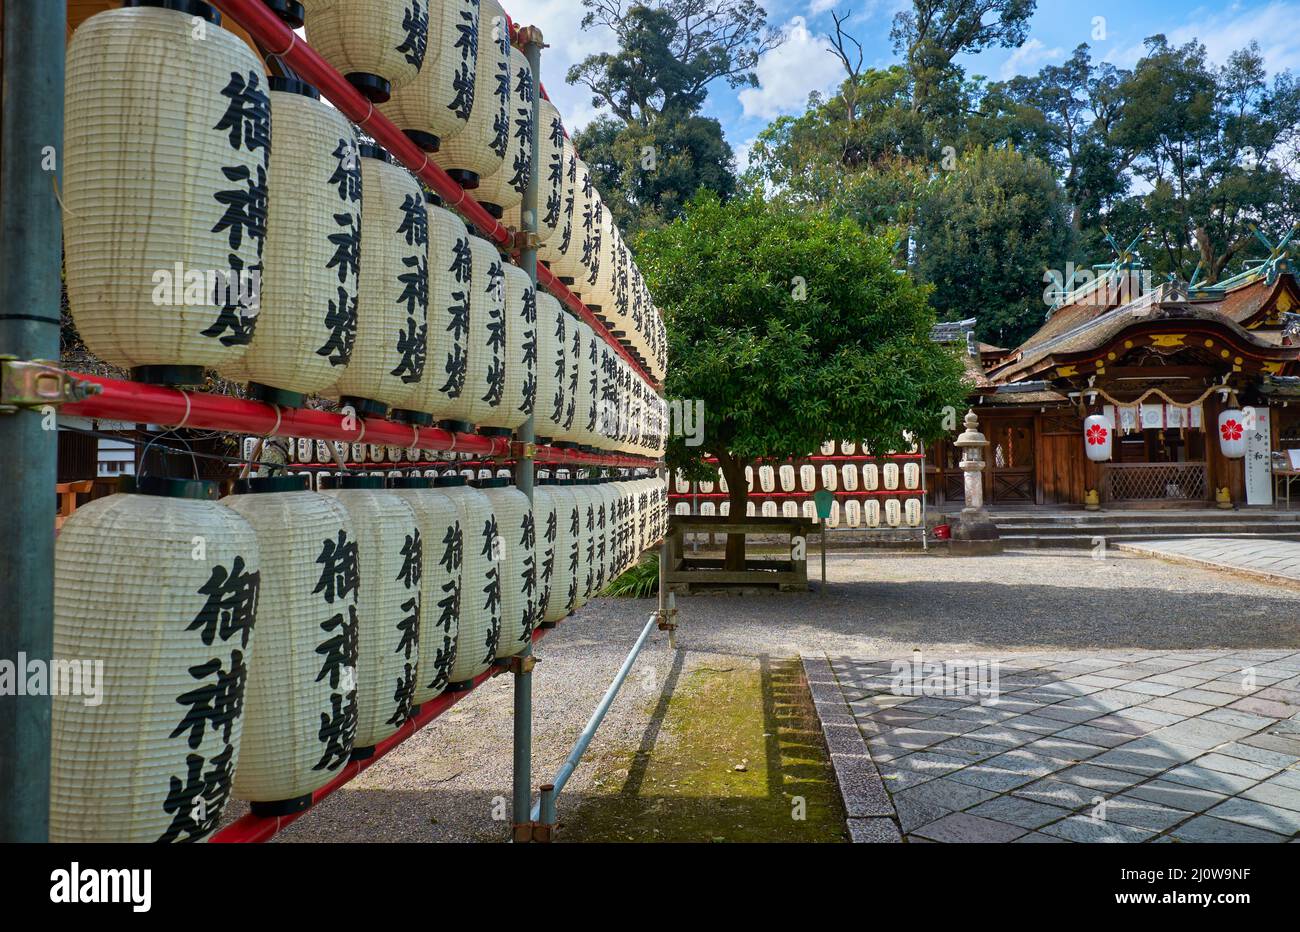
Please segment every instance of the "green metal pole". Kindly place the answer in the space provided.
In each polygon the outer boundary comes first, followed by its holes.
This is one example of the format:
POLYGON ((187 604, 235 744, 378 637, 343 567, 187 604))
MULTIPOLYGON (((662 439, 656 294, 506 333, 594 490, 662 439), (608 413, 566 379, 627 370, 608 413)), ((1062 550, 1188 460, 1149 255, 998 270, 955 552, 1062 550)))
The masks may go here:
MULTIPOLYGON (((55 0, 4 0, 3 103, 0 113, 0 353, 23 360, 59 358, 60 311, 61 217, 55 189, 57 169, 63 156, 63 123, 66 5, 55 0)), ((53 561, 57 434, 40 411, 0 414, 0 510, 10 531, 0 536, 0 661, 49 663, 53 647, 53 561)), ((51 701, 49 695, 0 695, 0 842, 45 842, 48 836, 51 701)), ((17 667, 16 678, 26 681, 26 669, 17 667)))
MULTIPOLYGON (((512 815, 515 841, 530 841, 532 837, 530 813, 532 792, 531 780, 532 710, 532 650, 531 645, 516 660, 514 706, 512 815)), ((544 45, 542 33, 535 27, 520 29, 519 38, 534 78, 534 94, 532 104, 533 133, 531 143, 532 172, 525 191, 521 211, 521 244, 520 263, 537 288, 537 238, 540 183, 540 135, 542 131, 540 116, 541 52, 544 45)), ((534 490, 534 463, 530 453, 516 458, 515 484, 532 502, 534 490)), ((535 440, 535 419, 532 415, 516 432, 516 440, 529 452, 535 440)))

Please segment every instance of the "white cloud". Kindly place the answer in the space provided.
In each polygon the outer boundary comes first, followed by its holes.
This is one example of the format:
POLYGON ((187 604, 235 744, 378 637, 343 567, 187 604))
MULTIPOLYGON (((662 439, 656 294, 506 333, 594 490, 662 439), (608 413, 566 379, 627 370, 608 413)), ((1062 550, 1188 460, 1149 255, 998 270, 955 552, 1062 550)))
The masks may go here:
POLYGON ((738 96, 745 116, 771 120, 784 113, 801 112, 811 91, 827 92, 837 86, 844 76, 841 64, 832 54, 826 37, 810 32, 805 17, 795 16, 787 23, 783 31, 786 40, 778 47, 762 56, 755 70, 760 87, 743 89, 738 96))
POLYGON ((1065 58, 1065 51, 1059 47, 1047 48, 1043 42, 1036 38, 1030 38, 1022 45, 1014 50, 1001 65, 1001 78, 1007 80, 1019 74, 1028 74, 1037 72, 1040 66, 1049 62, 1059 61, 1065 58))
POLYGON ((837 0, 812 0, 809 10, 809 15, 816 15, 831 10, 836 6, 837 0))
MULTIPOLYGON (((1252 40, 1258 43, 1270 74, 1285 69, 1300 69, 1300 31, 1295 28, 1300 16, 1300 4, 1291 0, 1275 0, 1262 8, 1245 9, 1239 1, 1220 11, 1209 12, 1202 8, 1192 12, 1193 19, 1185 25, 1165 31, 1172 45, 1181 45, 1194 39, 1205 45, 1209 59, 1216 64, 1224 64, 1232 53, 1249 45, 1252 40)), ((1131 67, 1145 54, 1145 46, 1139 41, 1127 46, 1112 48, 1102 55, 1103 59, 1121 67, 1131 67)))

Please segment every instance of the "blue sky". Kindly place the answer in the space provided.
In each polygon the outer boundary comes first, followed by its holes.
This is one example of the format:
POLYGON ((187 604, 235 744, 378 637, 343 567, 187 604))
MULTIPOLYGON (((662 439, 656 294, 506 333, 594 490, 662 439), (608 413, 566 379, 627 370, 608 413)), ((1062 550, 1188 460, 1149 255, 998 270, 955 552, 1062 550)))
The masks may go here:
MULTIPOLYGON (((1259 43, 1271 72, 1285 68, 1300 73, 1300 0, 1251 0, 1197 5, 1169 0, 1039 0, 1026 43, 1019 49, 993 49, 961 60, 968 71, 997 79, 1039 70, 1044 64, 1062 62, 1079 42, 1089 42, 1096 56, 1128 67, 1141 56, 1143 38, 1161 31, 1177 44, 1196 38, 1205 44, 1211 60, 1220 62, 1253 39, 1259 43), (1105 39, 1093 39, 1094 30, 1104 31, 1105 39)), ((788 41, 759 63, 760 88, 737 91, 716 83, 705 106, 706 114, 719 119, 743 169, 750 142, 775 116, 802 113, 809 92, 831 90, 842 78, 841 68, 826 49, 825 34, 832 26, 830 11, 851 12, 850 29, 863 45, 868 65, 885 66, 897 60, 888 37, 892 18, 909 0, 765 0, 770 25, 783 31, 788 41)), ((543 57, 543 80, 571 130, 582 127, 595 115, 588 92, 562 83, 569 65, 596 51, 614 49, 610 33, 580 30, 580 0, 503 0, 503 6, 516 22, 540 25, 550 46, 543 57)))

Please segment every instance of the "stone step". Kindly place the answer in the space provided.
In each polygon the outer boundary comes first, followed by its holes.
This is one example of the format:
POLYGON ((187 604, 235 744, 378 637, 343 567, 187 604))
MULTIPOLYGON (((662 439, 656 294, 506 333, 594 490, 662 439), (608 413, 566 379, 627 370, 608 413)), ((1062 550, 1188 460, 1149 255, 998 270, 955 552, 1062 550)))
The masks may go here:
POLYGON ((1015 534, 1022 536, 1054 536, 1087 533, 1140 533, 1152 536, 1197 536, 1201 537, 1222 536, 1232 537, 1242 534, 1300 533, 1300 526, 1293 524, 1276 524, 1267 522, 1231 523, 1216 522, 1168 524, 1154 526, 1136 522, 1090 525, 1056 525, 1014 526, 998 525, 1001 535, 1015 534))
POLYGON ((1095 538, 1100 537, 1108 544, 1178 538, 1222 537, 1247 540, 1300 540, 1300 531, 1271 531, 1264 533, 1255 533, 1211 534, 1202 532, 1190 533, 1175 533, 1129 532, 1094 534, 1075 534, 1047 536, 1028 534, 1002 534, 1001 539, 1006 549, 1073 548, 1090 548, 1096 545, 1095 538))

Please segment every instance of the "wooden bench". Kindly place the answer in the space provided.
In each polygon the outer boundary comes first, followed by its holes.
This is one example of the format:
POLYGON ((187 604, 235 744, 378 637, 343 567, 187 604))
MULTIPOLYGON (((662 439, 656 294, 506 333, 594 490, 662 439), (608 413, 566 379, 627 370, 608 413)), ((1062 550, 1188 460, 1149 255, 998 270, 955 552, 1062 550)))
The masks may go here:
POLYGON ((689 557, 685 556, 684 535, 693 533, 730 534, 785 537, 791 542, 785 553, 792 554, 795 538, 803 538, 805 542, 817 526, 816 522, 807 518, 757 517, 734 519, 727 516, 670 515, 668 536, 668 567, 664 582, 672 592, 687 593, 704 589, 737 589, 771 587, 784 591, 808 591, 807 559, 760 557, 746 558, 744 570, 728 570, 722 557, 689 557))

